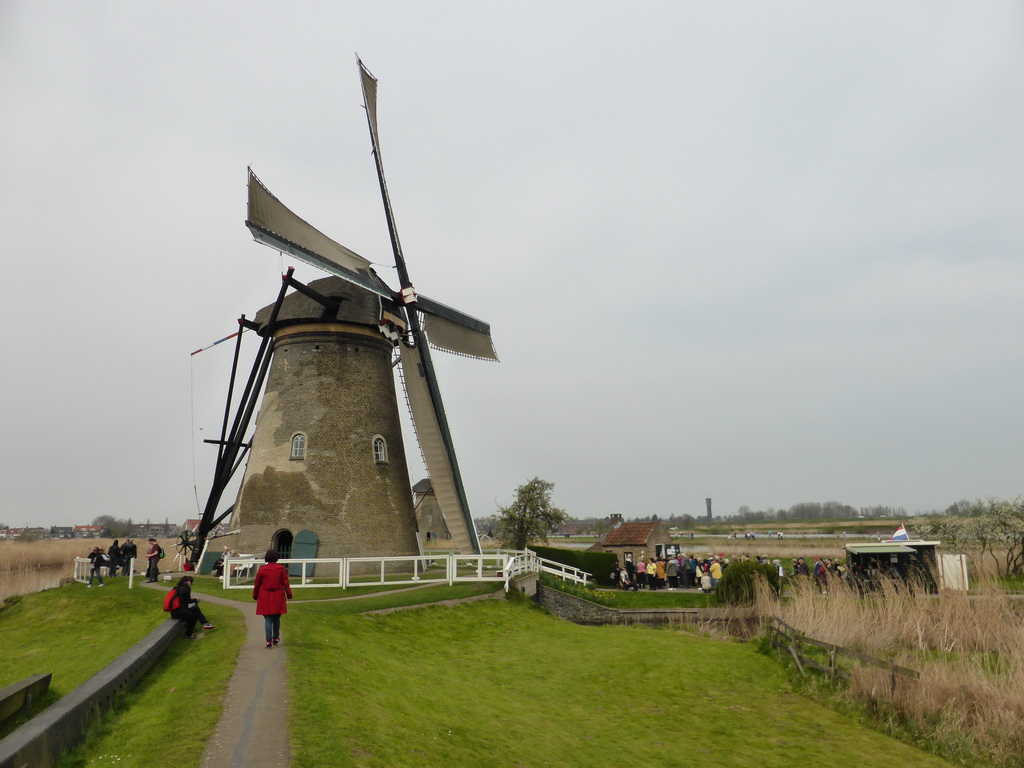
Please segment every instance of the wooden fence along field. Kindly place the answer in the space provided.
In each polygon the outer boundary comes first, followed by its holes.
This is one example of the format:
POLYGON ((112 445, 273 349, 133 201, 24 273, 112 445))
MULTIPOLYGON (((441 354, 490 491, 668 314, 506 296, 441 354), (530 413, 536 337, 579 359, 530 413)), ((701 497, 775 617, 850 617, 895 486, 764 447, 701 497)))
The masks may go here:
POLYGON ((895 691, 899 675, 918 679, 920 675, 918 671, 896 665, 892 660, 883 660, 847 648, 811 638, 774 616, 767 616, 764 621, 769 640, 776 647, 792 656, 801 674, 806 674, 805 668, 810 667, 834 677, 840 677, 847 680, 851 679, 851 674, 839 667, 838 658, 842 656, 883 669, 888 669, 891 689, 895 691), (824 664, 803 654, 804 646, 810 646, 824 650, 828 655, 828 663, 824 664))

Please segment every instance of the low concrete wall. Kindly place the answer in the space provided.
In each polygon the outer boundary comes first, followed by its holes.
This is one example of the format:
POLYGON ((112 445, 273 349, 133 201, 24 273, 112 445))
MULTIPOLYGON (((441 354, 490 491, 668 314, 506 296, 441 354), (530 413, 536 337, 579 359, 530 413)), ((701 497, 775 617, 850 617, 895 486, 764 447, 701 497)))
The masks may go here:
MULTIPOLYGON (((557 590, 538 585, 538 603, 558 617, 583 625, 625 625, 668 626, 706 622, 722 623, 731 631, 735 629, 742 630, 750 620, 742 611, 713 608, 618 609, 608 608, 557 590)), ((742 636, 744 632, 735 632, 742 636)))
POLYGON ((511 587, 518 591, 535 599, 539 588, 539 574, 535 572, 530 573, 526 573, 511 579, 511 587))
POLYGON ((0 741, 0 768, 52 768, 60 754, 83 741, 89 725, 112 707, 119 697, 132 688, 160 657, 176 636, 182 632, 182 623, 173 619, 167 619, 144 639, 73 691, 42 712, 16 731, 0 741))
POLYGON ((52 673, 33 675, 0 690, 0 723, 24 709, 31 706, 34 701, 44 696, 49 688, 52 673))

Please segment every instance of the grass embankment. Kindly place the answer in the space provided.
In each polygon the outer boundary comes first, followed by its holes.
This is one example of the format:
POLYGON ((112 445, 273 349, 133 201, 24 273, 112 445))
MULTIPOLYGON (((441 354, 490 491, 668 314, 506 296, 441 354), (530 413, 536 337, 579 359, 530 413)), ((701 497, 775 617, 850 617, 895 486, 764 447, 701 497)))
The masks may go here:
POLYGON ((598 766, 627 764, 646 754, 715 761, 718 766, 791 766, 795 759, 834 764, 868 763, 883 754, 905 768, 948 765, 941 760, 894 741, 793 693, 782 668, 748 646, 678 632, 612 627, 582 627, 553 618, 525 602, 489 600, 451 607, 439 606, 375 616, 352 615, 353 603, 310 603, 287 615, 293 764, 297 768, 439 766, 598 766))
MULTIPOLYGON (((363 586, 346 588, 338 587, 326 587, 304 588, 297 587, 292 579, 293 603, 345 599, 367 600, 372 595, 386 595, 390 593, 405 591, 418 597, 409 598, 409 603, 402 603, 403 598, 397 598, 400 604, 428 603, 438 599, 450 599, 491 592, 497 588, 497 584, 464 582, 448 588, 447 582, 422 582, 416 585, 406 583, 392 584, 370 584, 363 586), (436 596, 424 598, 424 591, 436 596), (439 598, 440 593, 448 596, 439 598)), ((223 589, 220 579, 210 576, 195 576, 193 591, 238 602, 243 606, 253 606, 251 583, 242 589, 223 589)), ((365 607, 369 603, 361 603, 359 610, 371 610, 365 607)))
MULTIPOLYGON (((289 661, 293 767, 334 766, 560 765, 593 766, 625 763, 653 751, 714 760, 720 766, 789 766, 794 759, 836 762, 865 761, 882 754, 908 768, 945 765, 942 761, 868 730, 792 692, 781 668, 749 647, 679 632, 578 626, 552 618, 527 603, 489 600, 453 607, 436 606, 367 617, 356 612, 482 593, 494 585, 463 584, 373 595, 359 600, 297 603, 288 614, 285 632, 289 661)), ((87 744, 63 762, 61 768, 114 765, 126 768, 195 766, 219 716, 223 693, 244 636, 239 612, 208 604, 207 613, 219 626, 198 642, 177 641, 126 702, 94 729, 87 744)), ((0 612, 0 640, 10 652, 2 672, 11 680, 52 668, 64 694, 149 630, 165 615, 159 610, 163 590, 129 590, 116 583, 101 590, 77 585, 24 598, 0 612)), ((205 592, 212 581, 201 580, 196 592, 205 592)))
MULTIPOLYGON (((221 700, 245 634, 240 612, 208 604, 203 611, 219 628, 204 633, 201 641, 176 641, 112 715, 93 729, 88 743, 62 762, 62 768, 90 765, 110 765, 167 768, 199 764, 200 755, 220 715, 221 700), (173 735, 182 728, 191 736, 186 740, 173 735)), ((162 611, 163 589, 127 588, 127 578, 107 579, 104 589, 76 584, 18 598, 0 609, 0 687, 37 673, 52 673, 51 693, 40 706, 46 706, 73 690, 156 628, 168 616, 162 611)))

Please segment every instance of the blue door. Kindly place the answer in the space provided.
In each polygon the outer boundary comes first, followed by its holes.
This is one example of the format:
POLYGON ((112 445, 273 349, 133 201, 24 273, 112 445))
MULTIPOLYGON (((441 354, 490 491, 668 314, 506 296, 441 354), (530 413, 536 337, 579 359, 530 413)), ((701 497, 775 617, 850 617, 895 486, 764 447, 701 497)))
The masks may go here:
MULTIPOLYGON (((295 559, 308 558, 316 558, 318 549, 318 539, 315 533, 307 529, 299 532, 293 539, 291 557, 295 559)), ((302 564, 293 563, 289 566, 289 576, 302 576, 302 564)), ((312 564, 306 564, 306 578, 313 577, 315 566, 312 564)))

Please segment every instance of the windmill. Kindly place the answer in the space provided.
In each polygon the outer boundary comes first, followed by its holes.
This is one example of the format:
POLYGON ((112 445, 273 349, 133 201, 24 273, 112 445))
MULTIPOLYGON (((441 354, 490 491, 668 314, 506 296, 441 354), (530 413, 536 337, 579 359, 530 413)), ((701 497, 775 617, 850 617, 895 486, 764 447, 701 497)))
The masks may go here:
POLYGON ((370 262, 311 226, 281 203, 249 169, 247 227, 258 242, 321 269, 331 276, 306 285, 295 279, 292 268, 284 275, 276 303, 259 310, 253 322, 241 316, 240 328, 257 331, 262 340, 252 369, 231 417, 241 338, 238 333, 220 440, 207 441, 219 446, 213 484, 198 529, 193 561, 197 562, 208 534, 229 515, 239 534, 239 549, 257 552, 274 545, 296 557, 418 554, 411 488, 404 457, 392 368, 397 363, 420 449, 438 502, 457 549, 464 554, 480 550, 431 356, 431 347, 477 359, 497 360, 488 324, 418 293, 414 288, 399 239, 383 169, 377 126, 376 102, 377 80, 357 58, 375 165, 400 287, 395 291, 376 274, 370 262), (218 514, 223 491, 248 455, 247 466, 235 504, 218 514), (265 384, 260 414, 252 439, 245 437, 265 384))

